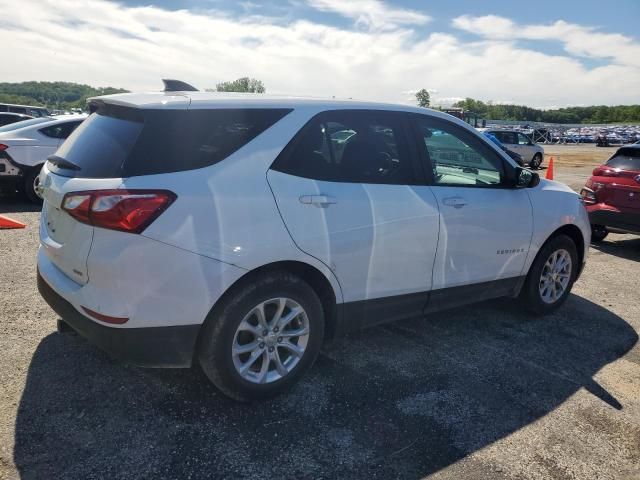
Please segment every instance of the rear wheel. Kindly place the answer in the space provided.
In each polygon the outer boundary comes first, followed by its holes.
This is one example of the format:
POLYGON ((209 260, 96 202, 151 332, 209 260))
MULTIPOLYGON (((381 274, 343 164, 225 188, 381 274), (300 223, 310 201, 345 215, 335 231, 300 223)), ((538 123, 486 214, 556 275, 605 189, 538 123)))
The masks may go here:
POLYGON ((540 250, 531 267, 524 286, 521 292, 520 297, 524 302, 528 309, 537 314, 545 314, 556 310, 567 298, 576 279, 578 264, 578 258, 576 246, 572 239, 565 235, 559 235, 550 239, 540 250))
POLYGON ((43 200, 40 191, 40 178, 41 166, 37 166, 30 169, 26 174, 24 178, 24 192, 27 197, 31 202, 39 204, 43 202, 43 200))
POLYGON ((542 162, 542 157, 540 153, 536 153, 532 159, 530 163, 530 167, 533 169, 538 169, 540 166, 542 162))
POLYGON ((591 238, 592 242, 600 242, 604 240, 607 236, 609 232, 608 233, 608 229, 604 226, 600 225, 592 225, 591 228, 591 238))
POLYGON ((300 278, 287 273, 270 273, 238 288, 222 301, 205 323, 201 335, 198 357, 206 376, 224 393, 235 400, 248 401, 269 397, 279 394, 294 384, 314 362, 320 350, 324 333, 324 322, 322 305, 314 290, 300 278))

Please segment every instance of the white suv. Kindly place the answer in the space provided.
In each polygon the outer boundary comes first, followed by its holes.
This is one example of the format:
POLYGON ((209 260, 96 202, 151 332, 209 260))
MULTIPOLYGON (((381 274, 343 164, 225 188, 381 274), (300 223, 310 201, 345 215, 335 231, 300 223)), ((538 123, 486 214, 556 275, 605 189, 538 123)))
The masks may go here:
POLYGON ((266 397, 289 387, 313 363, 325 339, 380 322, 420 316, 438 310, 500 296, 518 297, 532 311, 542 314, 556 309, 567 297, 584 264, 590 237, 588 217, 578 195, 562 184, 542 180, 534 173, 516 166, 510 158, 463 122, 438 112, 406 106, 245 95, 176 92, 106 96, 91 100, 92 114, 44 165, 42 181, 45 199, 41 218, 38 283, 41 294, 62 318, 61 329, 72 328, 103 349, 124 360, 143 366, 187 367, 198 361, 210 379, 227 395, 242 400, 266 397))

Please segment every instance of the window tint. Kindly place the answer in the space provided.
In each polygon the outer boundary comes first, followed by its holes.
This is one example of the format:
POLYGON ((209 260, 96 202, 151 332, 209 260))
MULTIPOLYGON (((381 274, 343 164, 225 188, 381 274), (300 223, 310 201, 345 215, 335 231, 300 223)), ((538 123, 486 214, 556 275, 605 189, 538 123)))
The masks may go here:
POLYGON ((417 120, 417 126, 425 147, 425 152, 433 172, 434 184, 439 185, 490 187, 502 184, 504 176, 504 169, 503 162, 499 155, 478 137, 451 123, 435 118, 420 116, 417 120))
POLYGON ((57 124, 56 124, 40 129, 39 132, 48 137, 53 138, 61 138, 61 126, 57 124))
POLYGON ((509 144, 516 144, 518 143, 517 136, 514 132, 501 132, 502 138, 503 138, 502 143, 509 144))
POLYGON ((62 175, 92 178, 127 177, 189 170, 212 165, 226 158, 286 115, 291 110, 283 109, 222 109, 200 110, 143 110, 104 105, 78 127, 58 151, 58 155, 80 167, 80 170, 59 169, 53 165, 55 172, 62 175))
POLYGON ((416 184, 410 156, 407 151, 401 114, 383 111, 346 110, 325 112, 317 116, 308 123, 282 153, 271 168, 282 172, 311 179, 339 182, 386 184, 416 184))
POLYGON ((613 157, 606 162, 606 165, 612 168, 618 168, 622 170, 629 170, 640 171, 640 149, 628 148, 616 153, 613 157))
POLYGON ((9 112, 25 114, 27 113, 26 108, 22 107, 17 107, 9 106, 8 109, 9 112))

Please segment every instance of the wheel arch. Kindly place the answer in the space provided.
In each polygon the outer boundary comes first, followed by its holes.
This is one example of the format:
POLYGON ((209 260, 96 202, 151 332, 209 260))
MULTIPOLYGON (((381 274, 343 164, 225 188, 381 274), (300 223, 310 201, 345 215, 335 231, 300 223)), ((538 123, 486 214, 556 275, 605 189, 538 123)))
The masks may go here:
POLYGON ((579 227, 573 224, 566 224, 561 226, 552 232, 541 246, 540 250, 552 239, 560 235, 565 235, 572 239, 572 240, 576 246, 578 257, 578 267, 576 279, 581 273, 583 266, 586 252, 585 249, 585 240, 579 227))
POLYGON ((335 291, 330 281, 324 273, 314 266, 300 261, 277 261, 260 266, 248 271, 229 286, 212 307, 200 328, 193 359, 195 365, 201 342, 201 335, 204 324, 215 317, 217 308, 238 289, 264 275, 275 272, 284 272, 293 274, 306 281, 319 297, 325 314, 325 338, 329 339, 335 336, 337 325, 338 309, 337 298, 340 293, 335 291))

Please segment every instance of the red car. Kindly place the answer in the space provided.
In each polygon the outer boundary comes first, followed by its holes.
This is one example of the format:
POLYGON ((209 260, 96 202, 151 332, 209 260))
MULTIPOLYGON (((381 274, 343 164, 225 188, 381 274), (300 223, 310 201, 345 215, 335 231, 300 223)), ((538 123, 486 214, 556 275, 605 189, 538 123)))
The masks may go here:
POLYGON ((582 198, 588 212, 592 230, 592 240, 597 242, 603 240, 609 232, 640 234, 640 144, 622 146, 605 164, 595 168, 592 175, 581 192, 582 198))

